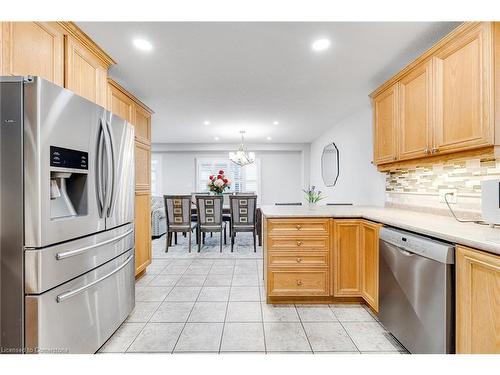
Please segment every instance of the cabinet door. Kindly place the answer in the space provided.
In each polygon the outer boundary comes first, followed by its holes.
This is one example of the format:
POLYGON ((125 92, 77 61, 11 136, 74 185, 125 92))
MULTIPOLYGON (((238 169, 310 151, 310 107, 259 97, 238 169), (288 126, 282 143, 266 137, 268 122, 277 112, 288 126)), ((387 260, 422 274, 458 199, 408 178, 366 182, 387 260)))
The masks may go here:
POLYGON ((108 84, 108 90, 107 107, 109 111, 116 115, 133 124, 135 123, 134 113, 135 111, 135 106, 133 100, 119 89, 112 84, 108 84))
POLYGON ((458 246, 456 254, 456 352, 464 354, 479 353, 485 354, 500 353, 500 256, 489 254, 458 246))
POLYGON ((474 26, 459 37, 455 38, 438 51, 434 57, 436 109, 435 140, 435 152, 444 152, 457 151, 485 146, 493 144, 493 116, 491 112, 493 108, 492 102, 492 68, 493 64, 491 50, 491 25, 487 23, 482 23, 474 26))
POLYGON ((135 272, 136 276, 140 273, 145 270, 147 266, 151 263, 152 256, 151 249, 151 216, 150 212, 151 202, 151 195, 147 192, 137 192, 135 196, 135 272))
POLYGON ((146 191, 150 191, 151 165, 151 151, 150 146, 144 144, 140 142, 136 141, 135 144, 135 170, 136 190, 146 191))
POLYGON ((360 253, 360 222, 357 220, 336 220, 334 224, 334 243, 333 262, 334 284, 334 296, 361 296, 360 253))
POLYGON ((54 22, 5 22, 1 24, 2 30, 1 34, 2 38, 2 50, 0 54, 2 62, 0 64, 2 68, 1 75, 34 75, 39 76, 63 87, 64 61, 64 55, 63 51, 64 41, 64 37, 62 29, 54 22))
POLYGON ((65 87, 91 101, 104 107, 106 106, 107 78, 107 68, 102 64, 98 58, 71 36, 66 36, 66 52, 65 75, 65 87))
POLYGON ((430 152, 431 144, 431 133, 433 128, 432 119, 432 62, 429 61, 417 67, 401 79, 399 89, 400 102, 399 141, 399 159, 408 159, 422 157, 426 156, 430 152))
POLYGON ((362 295, 366 302, 378 313, 379 270, 379 225, 363 222, 361 225, 361 289, 362 295))
POLYGON ((136 105, 134 126, 135 124, 135 135, 136 139, 144 143, 149 144, 151 141, 151 114, 144 109, 138 105, 136 105))
POLYGON ((397 157, 398 101, 398 85, 395 84, 378 95, 373 99, 374 111, 374 160, 376 164, 386 163, 395 161, 397 157))

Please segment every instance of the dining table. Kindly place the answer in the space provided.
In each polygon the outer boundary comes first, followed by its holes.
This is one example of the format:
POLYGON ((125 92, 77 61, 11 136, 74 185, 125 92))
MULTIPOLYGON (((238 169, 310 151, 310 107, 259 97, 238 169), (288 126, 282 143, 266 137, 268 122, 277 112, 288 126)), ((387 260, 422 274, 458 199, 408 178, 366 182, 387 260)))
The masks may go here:
MULTIPOLYGON (((256 207, 256 226, 258 242, 259 246, 262 246, 262 215, 260 207, 256 207)), ((223 215, 230 215, 230 206, 228 205, 223 205, 223 215)), ((193 204, 191 208, 191 211, 192 215, 197 215, 197 209, 195 204, 193 204)))

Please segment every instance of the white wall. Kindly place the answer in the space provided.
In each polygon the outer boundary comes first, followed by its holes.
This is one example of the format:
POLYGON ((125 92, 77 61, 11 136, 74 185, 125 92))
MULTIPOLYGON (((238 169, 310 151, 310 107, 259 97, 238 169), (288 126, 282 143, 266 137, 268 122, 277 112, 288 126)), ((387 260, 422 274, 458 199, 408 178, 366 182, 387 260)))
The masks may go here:
MULTIPOLYGON (((307 185, 309 177, 309 145, 302 144, 299 148, 295 145, 289 147, 282 145, 275 147, 268 145, 248 147, 256 153, 256 158, 260 159, 260 198, 263 205, 278 202, 302 202, 303 195, 301 191, 303 187, 307 185)), ((217 150, 213 147, 208 147, 204 145, 167 145, 153 145, 152 158, 160 160, 161 172, 159 187, 161 194, 188 194, 196 190, 196 158, 227 158, 227 150, 217 150)), ((219 148, 226 148, 222 144, 219 148)))
POLYGON ((385 175, 377 171, 376 167, 371 162, 373 158, 372 127, 372 109, 368 106, 362 108, 351 116, 337 123, 329 130, 321 135, 311 143, 310 156, 310 183, 324 191, 327 196, 323 203, 352 203, 356 205, 372 205, 383 206, 385 198, 385 175), (321 175, 321 157, 324 146, 331 142, 335 143, 339 149, 340 159, 340 173, 337 183, 334 187, 325 187, 321 175))

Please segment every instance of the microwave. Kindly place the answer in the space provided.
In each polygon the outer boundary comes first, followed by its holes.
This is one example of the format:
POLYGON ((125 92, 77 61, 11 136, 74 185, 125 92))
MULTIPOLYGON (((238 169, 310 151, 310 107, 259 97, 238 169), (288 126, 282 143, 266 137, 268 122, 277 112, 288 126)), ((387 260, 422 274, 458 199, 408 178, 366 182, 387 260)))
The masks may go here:
POLYGON ((481 212, 483 221, 491 225, 500 224, 500 179, 494 180, 487 180, 481 182, 481 212))

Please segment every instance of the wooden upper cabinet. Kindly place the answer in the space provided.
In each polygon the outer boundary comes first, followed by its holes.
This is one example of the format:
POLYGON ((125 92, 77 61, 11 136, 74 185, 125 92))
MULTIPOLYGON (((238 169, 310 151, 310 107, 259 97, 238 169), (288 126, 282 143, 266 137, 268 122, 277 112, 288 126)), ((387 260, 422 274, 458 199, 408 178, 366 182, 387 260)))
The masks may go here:
POLYGON ((338 297, 345 296, 357 296, 361 295, 361 286, 360 263, 361 258, 360 249, 361 249, 360 224, 360 220, 335 220, 334 225, 334 250, 333 252, 334 296, 338 297))
POLYGON ((0 24, 2 29, 0 34, 2 41, 1 46, 2 50, 0 54, 1 58, 1 75, 30 75, 39 76, 63 87, 64 79, 64 36, 63 31, 56 22, 4 22, 0 24))
POLYGON ((139 105, 135 105, 135 119, 134 123, 135 127, 135 135, 136 139, 144 143, 150 144, 151 140, 151 114, 146 110, 139 105))
POLYGON ((456 352, 462 354, 500 354, 500 256, 478 251, 457 245, 456 254, 456 352))
POLYGON ((127 95, 123 92, 121 88, 112 80, 108 80, 107 103, 107 107, 109 111, 127 121, 130 123, 134 123, 135 117, 135 104, 133 100, 127 95))
POLYGON ((478 23, 455 38, 438 50, 434 56, 436 91, 436 103, 435 152, 444 152, 493 145, 494 139, 492 107, 492 71, 493 67, 492 50, 492 25, 488 23, 478 23))
POLYGON ((427 155, 431 152, 432 144, 433 121, 432 112, 432 61, 430 60, 417 67, 401 79, 399 87, 399 103, 400 107, 399 130, 399 159, 405 159, 423 157, 427 155))
POLYGON ((82 96, 104 107, 106 106, 107 80, 107 71, 108 67, 94 54, 77 40, 73 37, 68 35, 65 41, 65 53, 66 57, 65 66, 65 87, 82 96))
POLYGON ((361 293, 366 302, 378 313, 379 280, 379 231, 380 225, 363 221, 361 224, 361 241, 360 239, 361 248, 360 252, 361 256, 361 293))
POLYGON ((376 164, 392 162, 397 159, 397 140, 398 118, 398 84, 395 84, 373 98, 374 114, 374 160, 376 164))

